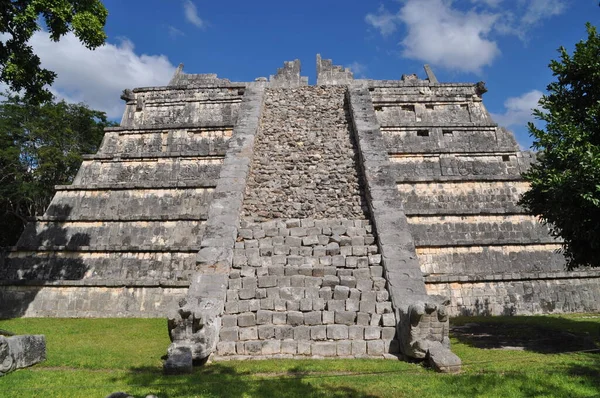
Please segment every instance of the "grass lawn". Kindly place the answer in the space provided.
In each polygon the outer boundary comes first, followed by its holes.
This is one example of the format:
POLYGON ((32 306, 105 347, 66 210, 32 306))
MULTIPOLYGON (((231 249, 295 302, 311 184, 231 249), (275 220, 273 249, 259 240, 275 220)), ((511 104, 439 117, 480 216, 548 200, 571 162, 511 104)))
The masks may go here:
POLYGON ((162 376, 162 358, 169 343, 165 319, 19 319, 0 321, 0 328, 18 333, 45 334, 47 339, 47 361, 32 368, 19 370, 0 379, 0 397, 104 397, 114 391, 124 391, 136 397, 144 397, 151 393, 161 397, 298 397, 345 396, 420 397, 592 397, 600 395, 600 352, 572 352, 592 348, 600 342, 600 315, 570 315, 566 316, 475 318, 455 318, 451 324, 459 327, 453 338, 453 350, 463 361, 463 373, 456 375, 438 374, 419 365, 391 360, 285 360, 213 362, 187 376, 162 376), (484 327, 474 331, 472 322, 484 327), (497 349, 509 346, 513 349, 497 349))

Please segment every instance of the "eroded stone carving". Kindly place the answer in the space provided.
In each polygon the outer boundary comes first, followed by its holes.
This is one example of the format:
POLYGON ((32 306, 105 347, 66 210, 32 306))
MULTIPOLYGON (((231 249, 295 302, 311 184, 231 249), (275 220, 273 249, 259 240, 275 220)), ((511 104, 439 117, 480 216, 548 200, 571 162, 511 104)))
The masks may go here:
POLYGON ((213 351, 216 346, 221 325, 220 316, 223 310, 224 302, 217 298, 201 298, 195 303, 189 297, 180 301, 180 308, 173 314, 168 319, 169 332, 172 343, 169 349, 169 354, 181 347, 188 347, 191 352, 191 359, 194 361, 200 361, 208 357, 213 351))
POLYGON ((449 320, 446 310, 446 305, 450 302, 440 297, 428 296, 405 307, 400 310, 397 332, 399 337, 402 352, 406 355, 418 359, 426 359, 432 367, 439 371, 452 373, 460 371, 461 361, 450 349, 449 330, 449 320))
POLYGON ((130 89, 124 89, 121 94, 120 99, 127 102, 129 101, 133 101, 135 100, 135 96, 132 90, 130 89))
POLYGON ((0 377, 17 369, 31 366, 45 360, 46 356, 46 349, 45 336, 41 335, 26 335, 5 337, 0 335, 0 377))
POLYGON ((481 81, 475 84, 475 91, 478 96, 480 97, 488 91, 485 82, 481 81))

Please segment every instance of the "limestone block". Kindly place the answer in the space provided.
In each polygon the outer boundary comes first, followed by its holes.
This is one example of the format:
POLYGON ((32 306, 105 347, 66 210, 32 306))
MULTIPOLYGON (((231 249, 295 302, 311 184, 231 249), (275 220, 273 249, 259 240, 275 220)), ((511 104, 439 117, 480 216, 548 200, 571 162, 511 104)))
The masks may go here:
POLYGON ((0 376, 21 368, 32 366, 46 359, 46 345, 45 336, 41 335, 25 335, 4 337, 0 335, 0 376))

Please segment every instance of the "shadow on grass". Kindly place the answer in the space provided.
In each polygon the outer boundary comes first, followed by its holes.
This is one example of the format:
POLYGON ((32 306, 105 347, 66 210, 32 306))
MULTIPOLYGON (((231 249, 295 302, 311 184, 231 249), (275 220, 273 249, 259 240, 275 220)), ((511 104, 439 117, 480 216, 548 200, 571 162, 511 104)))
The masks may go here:
MULTIPOLYGON (((276 374, 268 373, 255 374, 251 372, 240 372, 227 364, 213 363, 201 368, 196 368, 192 374, 176 376, 164 376, 161 370, 154 367, 133 368, 126 376, 112 380, 116 383, 128 385, 137 388, 143 387, 145 391, 151 391, 161 398, 168 398, 194 396, 209 397, 237 397, 241 396, 276 397, 376 397, 364 392, 340 383, 334 380, 340 376, 332 375, 313 374, 294 368, 276 374)), ((144 397, 146 393, 134 395, 144 397)))
POLYGON ((600 347, 600 317, 595 321, 589 321, 579 320, 562 317, 540 317, 515 316, 511 317, 461 317, 451 320, 450 335, 462 343, 473 347, 485 349, 504 349, 521 350, 542 353, 555 353, 593 350, 600 347))

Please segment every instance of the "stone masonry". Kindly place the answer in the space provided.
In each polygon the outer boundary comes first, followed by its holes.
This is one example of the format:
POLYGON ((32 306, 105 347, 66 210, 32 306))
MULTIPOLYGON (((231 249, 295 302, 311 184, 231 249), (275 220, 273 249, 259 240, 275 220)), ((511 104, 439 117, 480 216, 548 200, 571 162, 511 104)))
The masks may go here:
POLYGON ((217 352, 218 356, 306 356, 379 357, 398 353, 399 347, 395 337, 397 323, 386 287, 379 251, 370 221, 360 182, 357 154, 353 139, 345 98, 345 87, 313 87, 307 86, 289 89, 267 89, 243 206, 243 220, 238 231, 217 352))
POLYGON ((309 86, 297 60, 285 63, 274 75, 251 82, 231 82, 211 74, 185 74, 181 65, 167 86, 124 90, 122 97, 126 104, 121 126, 107 129, 99 153, 86 156, 73 185, 60 187, 45 214, 27 227, 17 244, 0 257, 0 316, 110 317, 115 316, 168 317, 171 342, 165 367, 167 373, 186 371, 211 356, 218 359, 249 357, 384 357, 398 354, 427 360, 440 371, 457 371, 461 361, 449 350, 448 317, 454 315, 534 314, 600 310, 600 272, 586 269, 565 273, 563 257, 555 251, 561 246, 536 219, 525 214, 516 203, 527 187, 519 175, 536 159, 532 153, 520 151, 512 133, 494 123, 483 103, 484 83, 440 83, 427 65, 425 80, 409 73, 394 81, 355 79, 350 71, 317 56, 317 86, 309 86))

